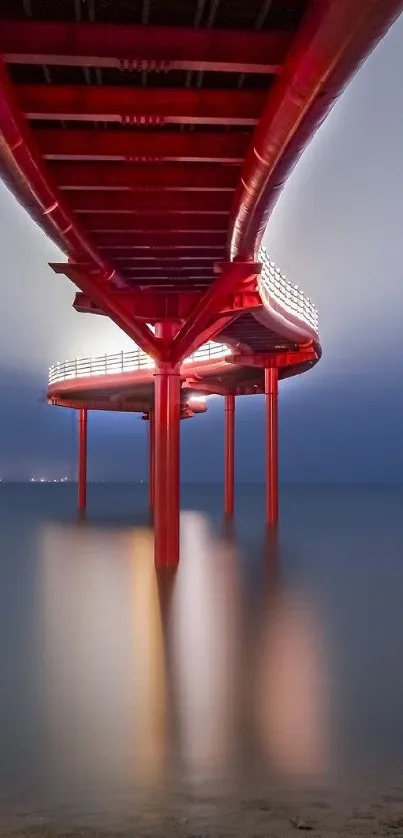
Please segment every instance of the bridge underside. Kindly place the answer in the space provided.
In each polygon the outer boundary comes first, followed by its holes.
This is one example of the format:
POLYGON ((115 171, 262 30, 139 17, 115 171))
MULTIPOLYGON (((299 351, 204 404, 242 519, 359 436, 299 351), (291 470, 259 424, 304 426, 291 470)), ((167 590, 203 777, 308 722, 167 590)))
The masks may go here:
MULTIPOLYGON (((107 315, 155 360, 154 393, 149 383, 142 394, 155 430, 155 511, 156 561, 175 565, 179 554, 179 424, 183 384, 181 366, 183 360, 212 338, 229 343, 238 357, 238 368, 208 381, 210 387, 224 386, 229 417, 237 386, 242 391, 251 387, 266 393, 268 472, 272 498, 277 498, 277 380, 309 369, 321 355, 313 305, 268 262, 262 268, 259 257, 263 232, 278 195, 301 152, 351 76, 402 9, 402 0, 195 0, 85 0, 0 0, 0 174, 18 199, 67 256, 69 263, 54 265, 55 272, 67 274, 78 290, 74 305, 77 311, 107 315)), ((80 440, 85 451, 87 408, 82 406, 80 440)), ((268 521, 277 522, 277 500, 267 504, 268 521)))

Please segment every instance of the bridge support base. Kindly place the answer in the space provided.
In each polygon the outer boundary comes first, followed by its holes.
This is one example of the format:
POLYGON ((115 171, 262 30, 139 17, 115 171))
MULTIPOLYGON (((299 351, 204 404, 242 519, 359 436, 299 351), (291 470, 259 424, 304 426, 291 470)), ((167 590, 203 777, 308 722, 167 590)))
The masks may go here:
POLYGON ((224 509, 226 517, 232 517, 234 513, 234 449, 235 415, 235 394, 229 394, 225 396, 225 444, 224 449, 225 453, 224 474, 224 509))
POLYGON ((87 408, 80 408, 78 416, 78 476, 78 509, 79 513, 84 513, 87 505, 87 408))
POLYGON ((155 442, 155 415, 153 410, 150 410, 149 417, 149 464, 149 506, 150 510, 154 509, 155 486, 154 471, 154 462, 155 458, 154 454, 155 442))
POLYGON ((266 520, 268 525, 272 526, 276 526, 278 522, 278 411, 278 372, 277 368, 265 368, 265 396, 266 418, 266 520))
MULTIPOLYGON (((155 449, 154 472, 154 520, 155 542, 155 562, 157 566, 175 567, 179 560, 180 536, 180 422, 181 382, 179 365, 162 362, 158 365, 154 375, 155 387, 155 449)), ((163 339, 170 340, 179 326, 175 323, 167 321, 156 327, 156 334, 163 339)))

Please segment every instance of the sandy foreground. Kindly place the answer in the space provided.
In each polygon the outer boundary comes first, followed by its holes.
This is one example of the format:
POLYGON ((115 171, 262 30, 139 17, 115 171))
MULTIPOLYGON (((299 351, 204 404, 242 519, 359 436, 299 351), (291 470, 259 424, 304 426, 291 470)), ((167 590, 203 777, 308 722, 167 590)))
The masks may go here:
POLYGON ((221 838, 284 838, 307 834, 315 838, 334 838, 345 835, 362 836, 390 835, 403 837, 403 781, 387 787, 373 784, 364 791, 338 794, 310 790, 306 793, 276 793, 271 795, 231 794, 208 792, 179 791, 153 798, 142 796, 130 801, 122 800, 107 806, 98 805, 81 812, 70 807, 59 807, 56 814, 24 809, 11 811, 3 800, 0 823, 0 835, 15 838, 99 838, 111 838, 116 835, 138 838, 221 838))

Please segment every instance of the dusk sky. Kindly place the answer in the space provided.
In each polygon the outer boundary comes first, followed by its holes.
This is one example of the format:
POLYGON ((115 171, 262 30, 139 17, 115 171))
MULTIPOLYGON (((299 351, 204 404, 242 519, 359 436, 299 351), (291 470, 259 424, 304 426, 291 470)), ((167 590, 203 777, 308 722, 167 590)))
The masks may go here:
MULTIPOLYGON (((403 310, 402 258, 403 246, 403 118, 399 95, 399 81, 403 76, 403 16, 361 69, 303 155, 280 198, 266 234, 266 247, 284 272, 314 299, 319 309, 323 358, 313 371, 282 384, 280 402, 280 471, 283 481, 403 481, 403 353, 401 341, 403 310)), ((105 318, 79 315, 71 307, 75 291, 68 279, 54 274, 46 265, 62 256, 0 183, 0 244, 2 259, 2 286, 0 348, 0 476, 16 477, 73 475, 75 456, 75 417, 68 411, 44 405, 48 366, 54 361, 130 348, 132 342, 105 318)), ((146 479, 145 424, 137 415, 91 414, 89 418, 89 476, 93 479, 146 479)), ((184 480, 222 480, 223 400, 212 398, 207 415, 182 423, 182 474, 184 480)), ((237 479, 247 481, 263 479, 264 411, 262 397, 237 399, 237 479)))

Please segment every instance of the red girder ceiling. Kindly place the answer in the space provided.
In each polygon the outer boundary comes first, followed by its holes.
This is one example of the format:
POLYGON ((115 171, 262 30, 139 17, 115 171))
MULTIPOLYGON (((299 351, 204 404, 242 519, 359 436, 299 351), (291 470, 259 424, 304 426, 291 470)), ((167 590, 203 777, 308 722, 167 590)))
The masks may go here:
POLYGON ((94 0, 88 7, 68 0, 0 0, 0 159, 0 173, 32 215, 73 260, 96 266, 120 285, 161 287, 165 275, 171 288, 207 288, 215 279, 215 263, 238 257, 245 261, 255 258, 267 220, 291 167, 360 62, 364 59, 402 9, 403 0, 253 0, 240 4, 234 0, 175 0, 175 26, 170 26, 166 0, 135 0, 132 4, 94 0))

